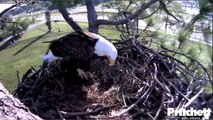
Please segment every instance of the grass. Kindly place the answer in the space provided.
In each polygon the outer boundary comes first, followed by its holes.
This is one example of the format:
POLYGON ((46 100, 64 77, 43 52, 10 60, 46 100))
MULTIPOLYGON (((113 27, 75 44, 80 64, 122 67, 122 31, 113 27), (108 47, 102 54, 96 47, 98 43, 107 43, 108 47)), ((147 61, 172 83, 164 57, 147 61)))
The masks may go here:
MULTIPOLYGON (((44 25, 39 26, 31 30, 24 33, 24 34, 18 43, 14 46, 6 49, 2 51, 0 51, 0 80, 9 91, 13 91, 17 86, 18 79, 17 78, 17 71, 19 71, 20 79, 24 73, 32 66, 35 67, 39 67, 42 63, 42 56, 44 55, 48 48, 48 44, 41 42, 47 41, 51 41, 71 32, 72 30, 67 23, 61 22, 59 23, 54 23, 52 24, 53 30, 51 33, 45 33, 48 31, 46 26, 44 25), (58 32, 59 30, 60 28, 60 32, 58 32)), ((119 37, 119 32, 111 28, 110 30, 107 28, 102 27, 100 30, 100 33, 107 37, 114 39, 118 39, 119 37)), ((83 29, 87 29, 87 24, 85 23, 80 23, 80 24, 83 29)))

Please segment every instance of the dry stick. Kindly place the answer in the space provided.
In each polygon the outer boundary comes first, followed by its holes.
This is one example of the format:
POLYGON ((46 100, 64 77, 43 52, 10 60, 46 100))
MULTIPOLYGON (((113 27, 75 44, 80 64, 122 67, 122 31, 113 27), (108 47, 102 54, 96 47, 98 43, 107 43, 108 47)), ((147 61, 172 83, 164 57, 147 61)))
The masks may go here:
MULTIPOLYGON (((186 103, 185 99, 186 100, 187 99, 182 98, 183 99, 180 101, 178 106, 177 107, 178 110, 182 105, 186 103)), ((187 96, 191 95, 192 91, 190 91, 184 96, 189 97, 187 96)), ((189 98, 189 100, 190 100, 190 99, 189 98)))
MULTIPOLYGON (((148 94, 145 99, 143 103, 144 104, 145 104, 150 96, 150 94, 148 94)), ((154 83, 153 82, 153 84, 154 84, 154 83)))
POLYGON ((120 116, 131 110, 132 108, 136 107, 138 103, 140 103, 149 92, 151 92, 154 86, 153 85, 155 84, 152 83, 151 85, 145 93, 134 103, 126 109, 120 112, 117 116, 120 116))
POLYGON ((183 53, 182 53, 175 51, 167 49, 163 47, 164 50, 163 51, 162 50, 160 54, 170 58, 174 60, 178 63, 179 63, 186 68, 184 69, 183 70, 178 64, 177 67, 181 68, 182 70, 186 72, 192 76, 194 76, 189 72, 188 68, 184 63, 177 59, 171 56, 164 54, 161 53, 163 52, 167 53, 168 52, 173 52, 177 54, 179 54, 189 59, 193 60, 199 64, 203 69, 207 75, 210 81, 212 81, 210 76, 205 67, 196 60, 195 60, 189 56, 183 53))
POLYGON ((165 94, 163 94, 160 106, 154 118, 156 120, 158 117, 160 113, 160 112, 162 109, 164 102, 163 102, 165 98, 165 94))
POLYGON ((186 57, 187 58, 188 58, 198 63, 203 69, 207 75, 209 79, 211 82, 211 83, 213 87, 213 82, 209 74, 207 69, 198 61, 195 59, 194 59, 191 57, 185 54, 180 52, 167 49, 165 50, 168 52, 173 52, 177 54, 179 54, 186 57))
POLYGON ((174 69, 177 69, 175 70, 180 72, 182 76, 178 75, 181 77, 184 77, 187 82, 190 81, 185 74, 190 72, 184 72, 186 73, 182 72, 186 70, 184 69, 180 68, 176 68, 181 66, 178 66, 174 69))
MULTIPOLYGON (((186 70, 187 69, 181 68, 180 66, 177 66, 177 68, 176 68, 177 70, 179 69, 179 71, 186 72, 188 75, 193 76, 194 78, 196 78, 196 79, 201 79, 198 77, 197 76, 194 76, 194 74, 192 74, 189 70, 186 70), (177 69, 177 68, 179 68, 177 69)), ((206 82, 208 79, 205 78, 206 82)), ((211 80, 210 78, 209 80, 211 80)))
POLYGON ((36 72, 38 71, 33 67, 30 68, 36 72))
POLYGON ((66 117, 77 116, 83 116, 91 114, 94 114, 105 110, 109 110, 108 109, 116 107, 117 106, 114 105, 110 106, 100 107, 92 111, 88 112, 71 112, 73 113, 62 111, 58 111, 66 117))
POLYGON ((58 108, 56 108, 57 110, 58 115, 59 114, 61 120, 66 120, 60 112, 58 108))
POLYGON ((153 116, 149 113, 146 114, 153 120, 155 120, 153 116))
POLYGON ((191 92, 187 93, 187 95, 185 95, 176 88, 176 86, 171 83, 168 84, 172 85, 172 86, 181 96, 183 96, 182 100, 180 101, 178 108, 180 107, 181 104, 180 103, 184 103, 184 100, 186 99, 186 100, 188 100, 188 101, 191 100, 188 97, 191 94, 191 92), (185 99, 184 98, 185 98, 185 99))
POLYGON ((124 93, 122 93, 122 97, 124 105, 125 106, 127 106, 126 99, 125 101, 124 93))
POLYGON ((203 92, 204 88, 202 88, 199 92, 188 101, 189 102, 185 104, 182 108, 186 108, 193 103, 202 92, 203 92))
MULTIPOLYGON (((189 91, 193 84, 194 79, 193 80, 192 78, 187 88, 187 91, 189 91)), ((194 78, 194 77, 196 74, 196 72, 195 72, 193 78, 194 78)))
POLYGON ((131 114, 131 118, 134 118, 139 115, 143 113, 142 111, 138 111, 132 115, 131 114))
MULTIPOLYGON (((166 87, 165 83, 164 85, 159 81, 157 77, 157 71, 158 73, 157 68, 157 66, 155 62, 154 64, 155 71, 154 75, 154 79, 161 87, 166 93, 165 93, 169 98, 170 96, 170 101, 167 101, 167 103, 172 103, 174 101, 173 94, 172 96, 171 92, 168 87, 166 87)), ((165 102, 164 101, 164 103, 165 103, 165 102)))
POLYGON ((39 86, 44 82, 45 82, 47 76, 46 73, 47 75, 46 71, 43 76, 42 73, 44 70, 41 72, 39 72, 41 73, 37 75, 39 76, 38 79, 37 78, 32 87, 33 89, 39 86), (39 82, 40 82, 40 83, 39 84, 39 82))
POLYGON ((112 120, 117 118, 114 116, 88 116, 92 119, 101 120, 105 119, 108 120, 112 120))
POLYGON ((173 88, 182 96, 184 97, 182 98, 186 98, 184 99, 189 100, 189 98, 187 98, 187 96, 183 94, 183 93, 179 91, 177 87, 171 83, 168 84, 172 85, 173 88))
POLYGON ((166 85, 164 85, 159 81, 157 77, 157 71, 158 73, 157 68, 157 66, 155 62, 154 64, 155 71, 154 76, 154 80, 160 85, 162 89, 168 93, 171 93, 169 89, 166 87, 164 86, 166 85))
MULTIPOLYGON (((165 66, 169 72, 171 75, 172 73, 172 72, 169 68, 169 67, 164 61, 164 60, 161 55, 157 53, 153 50, 142 44, 141 42, 137 41, 136 41, 138 45, 141 45, 139 46, 143 47, 150 52, 160 58, 160 59, 165 66)), ((135 40, 131 41, 134 43, 132 44, 135 44, 135 40)), ((139 47, 137 46, 136 46, 137 48, 139 47)), ((142 51, 142 53, 143 53, 143 52, 142 51)))
MULTIPOLYGON (((178 63, 179 64, 180 64, 186 68, 187 69, 189 68, 181 61, 176 58, 166 54, 161 53, 163 52, 167 52, 166 51, 162 51, 160 52, 159 53, 159 54, 168 58, 169 58, 174 61, 178 63)), ((177 65, 177 64, 176 63, 176 65, 177 65)))
POLYGON ((136 97, 138 97, 142 95, 144 90, 145 90, 148 85, 146 86, 144 86, 139 89, 136 94, 136 97))
POLYGON ((18 83, 20 83, 20 79, 19 72, 17 69, 17 75, 18 83))
MULTIPOLYGON (((40 81, 44 82, 45 80, 44 79, 46 76, 47 75, 40 77, 42 73, 40 71, 38 74, 38 77, 31 87, 31 89, 30 90, 26 92, 25 96, 22 98, 24 98, 34 91, 36 87, 39 87, 37 86, 36 86, 38 82, 39 81, 40 81)), ((34 73, 37 74, 37 72, 34 73)))

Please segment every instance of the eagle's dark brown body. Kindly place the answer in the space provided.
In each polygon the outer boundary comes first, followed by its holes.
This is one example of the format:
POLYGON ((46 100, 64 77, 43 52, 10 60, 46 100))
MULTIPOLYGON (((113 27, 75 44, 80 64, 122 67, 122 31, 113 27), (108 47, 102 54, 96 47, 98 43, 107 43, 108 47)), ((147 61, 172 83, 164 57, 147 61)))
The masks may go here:
POLYGON ((74 32, 72 33, 62 37, 57 40, 56 40, 51 43, 49 48, 52 52, 54 56, 59 57, 65 57, 74 60, 82 60, 82 61, 90 59, 94 54, 94 47, 97 40, 90 37, 83 33, 79 32, 74 32))
POLYGON ((92 79, 97 76, 94 76, 94 75, 90 73, 90 60, 91 60, 98 57, 103 58, 107 58, 109 62, 109 65, 114 65, 117 55, 117 50, 114 45, 105 38, 102 36, 94 33, 88 32, 89 33, 83 32, 74 32, 60 38, 56 40, 52 41, 49 47, 50 50, 46 56, 45 54, 44 61, 47 61, 47 63, 52 63, 50 62, 58 59, 62 61, 63 61, 61 67, 62 65, 64 72, 65 70, 65 76, 71 74, 75 75, 72 77, 76 77, 85 78, 86 80, 91 79, 92 79))
MULTIPOLYGON (((63 58, 62 59, 60 63, 61 69, 63 69, 64 73, 63 74, 65 78, 79 79, 79 78, 77 70, 79 68, 85 71, 89 71, 90 69, 90 60, 95 56, 94 51, 94 47, 97 41, 97 39, 90 37, 86 34, 81 32, 73 32, 73 33, 66 35, 54 41, 52 41, 49 47, 49 48, 54 56, 59 57, 63 58)), ((72 82, 73 84, 78 83, 83 83, 79 81, 77 82, 74 81, 76 80, 73 80, 69 82, 72 82)))

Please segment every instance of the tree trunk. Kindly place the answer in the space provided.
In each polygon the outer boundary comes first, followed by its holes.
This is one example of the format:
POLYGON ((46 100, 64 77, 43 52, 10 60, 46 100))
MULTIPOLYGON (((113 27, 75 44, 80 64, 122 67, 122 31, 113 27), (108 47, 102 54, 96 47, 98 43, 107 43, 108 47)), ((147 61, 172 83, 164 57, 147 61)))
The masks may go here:
POLYGON ((42 120, 41 118, 36 115, 32 114, 27 107, 16 98, 13 97, 0 82, 0 120, 15 120, 19 119, 24 120, 42 120))
POLYGON ((46 24, 48 28, 48 32, 51 32, 52 28, 51 23, 51 15, 50 11, 46 11, 45 14, 46 20, 46 24))
POLYGON ((86 5, 87 9, 87 14, 89 26, 89 31, 94 33, 98 33, 97 17, 97 12, 96 14, 94 2, 93 0, 85 0, 86 5))

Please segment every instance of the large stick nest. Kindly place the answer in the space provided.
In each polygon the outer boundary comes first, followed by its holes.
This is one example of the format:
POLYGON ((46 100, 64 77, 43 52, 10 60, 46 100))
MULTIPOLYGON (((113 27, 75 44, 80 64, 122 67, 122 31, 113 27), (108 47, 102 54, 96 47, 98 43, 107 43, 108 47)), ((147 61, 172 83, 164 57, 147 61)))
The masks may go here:
POLYGON ((112 66, 108 65, 106 60, 101 59, 97 59, 91 62, 91 72, 97 76, 97 78, 92 80, 86 80, 90 84, 81 85, 86 81, 79 78, 71 77, 64 77, 65 70, 63 70, 65 60, 63 59, 58 60, 48 65, 44 65, 37 70, 33 68, 29 69, 23 77, 16 91, 14 91, 14 95, 20 99, 30 110, 32 112, 45 119, 75 119, 79 118, 86 119, 149 119, 166 119, 166 111, 168 107, 175 108, 187 108, 191 107, 199 109, 213 105, 211 96, 205 93, 204 89, 207 84, 212 84, 211 79, 207 71, 200 63, 195 60, 196 67, 200 69, 198 74, 194 68, 186 65, 171 55, 174 54, 179 54, 184 56, 188 59, 194 60, 193 59, 183 54, 169 50, 164 50, 157 52, 147 47, 135 39, 131 38, 131 39, 115 43, 119 54, 116 65, 112 66))

